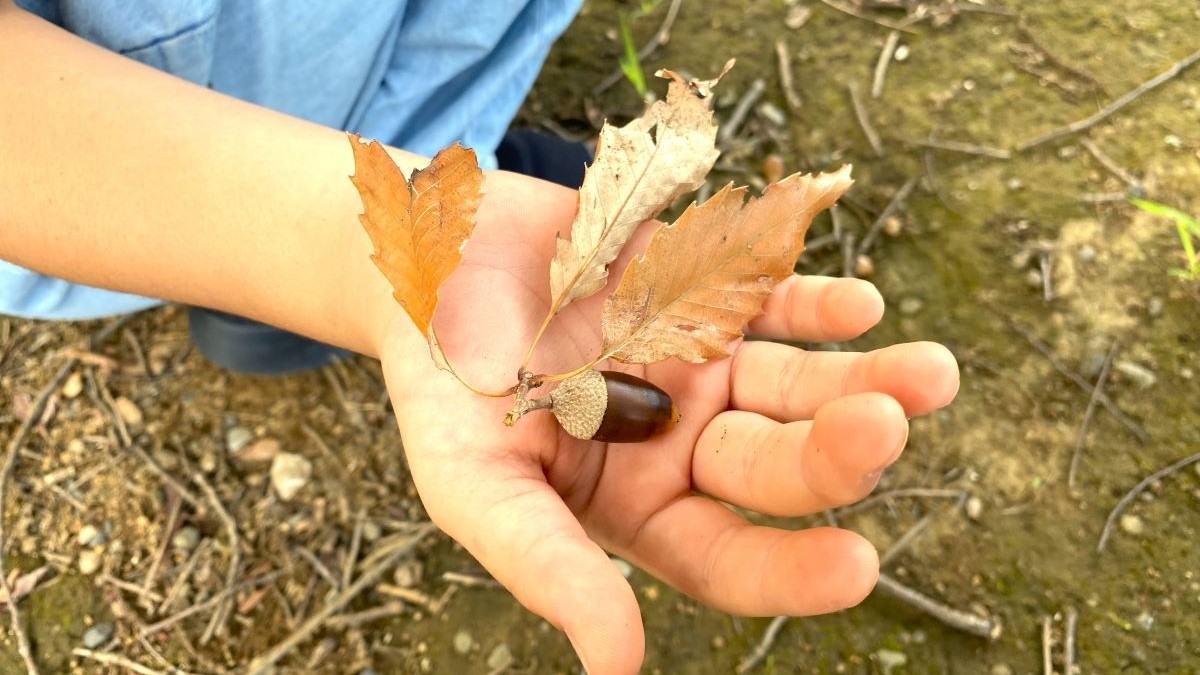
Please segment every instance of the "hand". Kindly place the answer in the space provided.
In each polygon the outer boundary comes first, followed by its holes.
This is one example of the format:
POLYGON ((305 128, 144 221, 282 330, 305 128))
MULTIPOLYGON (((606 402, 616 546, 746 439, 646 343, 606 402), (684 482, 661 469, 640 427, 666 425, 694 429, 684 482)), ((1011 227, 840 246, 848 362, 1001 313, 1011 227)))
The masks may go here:
MULTIPOLYGON (((751 525, 716 500, 766 514, 797 516, 851 503, 871 493, 882 470, 898 458, 907 436, 907 419, 949 404, 959 387, 956 362, 947 349, 932 343, 901 344, 869 353, 811 352, 769 342, 741 342, 732 357, 697 365, 672 360, 647 366, 610 365, 651 381, 670 394, 681 412, 681 422, 666 435, 642 444, 614 445, 576 440, 562 432, 548 412, 533 412, 508 429, 501 422, 513 400, 477 396, 432 363, 425 341, 399 309, 385 340, 382 359, 413 478, 432 520, 474 555, 523 604, 566 632, 590 675, 635 674, 643 661, 644 636, 635 594, 604 551, 621 556, 687 594, 721 610, 743 615, 811 615, 854 606, 871 591, 878 573, 878 554, 861 536, 835 527, 793 531, 751 525)), ((515 384, 517 367, 549 304, 548 265, 554 250, 554 233, 570 225, 575 193, 507 174, 490 174, 478 224, 462 264, 443 289, 434 326, 457 371, 476 386, 495 391, 515 384)), ((883 314, 882 297, 867 281, 794 276, 778 286, 750 328, 753 334, 794 340, 837 341, 855 337, 876 324, 883 314)), ((531 369, 540 373, 563 372, 589 360, 598 350, 602 292, 565 308, 541 343, 531 369)), ((614 267, 611 278, 618 278, 628 253, 614 267)))

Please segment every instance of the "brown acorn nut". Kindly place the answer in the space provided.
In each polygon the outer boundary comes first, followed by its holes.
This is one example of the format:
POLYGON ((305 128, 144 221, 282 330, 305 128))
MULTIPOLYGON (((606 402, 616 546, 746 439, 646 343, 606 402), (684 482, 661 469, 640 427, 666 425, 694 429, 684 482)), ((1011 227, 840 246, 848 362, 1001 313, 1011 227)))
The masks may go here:
POLYGON ((679 419, 678 411, 668 394, 646 380, 622 372, 590 370, 564 381, 550 394, 551 410, 565 431, 576 438, 614 443, 631 443, 644 441, 668 431, 679 419))

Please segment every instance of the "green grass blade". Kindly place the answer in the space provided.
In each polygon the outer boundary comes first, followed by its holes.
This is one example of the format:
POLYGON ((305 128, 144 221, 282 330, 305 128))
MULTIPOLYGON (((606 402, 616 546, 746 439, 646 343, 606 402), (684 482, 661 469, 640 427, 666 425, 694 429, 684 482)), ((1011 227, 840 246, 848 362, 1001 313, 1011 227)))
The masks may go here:
POLYGON ((628 19, 624 15, 620 15, 619 20, 621 38, 624 48, 624 53, 619 59, 619 65, 626 78, 634 87, 640 97, 644 98, 646 94, 646 88, 645 77, 630 28, 628 19))

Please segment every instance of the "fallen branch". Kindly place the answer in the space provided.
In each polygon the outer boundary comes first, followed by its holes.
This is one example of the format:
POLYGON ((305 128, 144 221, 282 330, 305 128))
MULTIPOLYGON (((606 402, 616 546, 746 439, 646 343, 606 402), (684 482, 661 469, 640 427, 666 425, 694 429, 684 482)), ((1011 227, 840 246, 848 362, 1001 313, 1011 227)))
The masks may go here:
POLYGON ((889 34, 881 51, 874 72, 871 93, 873 98, 880 98, 883 92, 885 79, 889 65, 892 60, 899 42, 900 34, 898 30, 892 30, 889 34))
POLYGON ((761 640, 749 654, 739 662, 735 672, 739 675, 746 673, 754 669, 766 658, 784 625, 790 617, 786 616, 777 616, 768 625, 761 640))
POLYGON ((855 116, 864 134, 876 156, 884 156, 884 150, 880 136, 871 123, 870 119, 857 84, 851 81, 847 86, 855 116))

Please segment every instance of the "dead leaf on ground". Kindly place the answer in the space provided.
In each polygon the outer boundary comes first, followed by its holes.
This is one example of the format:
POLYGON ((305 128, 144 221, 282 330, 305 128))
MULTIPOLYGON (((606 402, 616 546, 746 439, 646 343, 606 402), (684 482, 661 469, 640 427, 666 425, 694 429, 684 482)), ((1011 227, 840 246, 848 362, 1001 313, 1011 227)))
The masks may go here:
POLYGON ((692 363, 727 355, 729 343, 742 335, 743 326, 761 311, 763 303, 775 285, 792 274, 807 228, 816 214, 832 205, 851 185, 849 166, 836 172, 813 175, 795 175, 768 187, 761 197, 745 202, 746 188, 725 187, 700 206, 691 205, 675 223, 658 228, 644 255, 631 262, 614 293, 605 304, 602 316, 605 355, 627 363, 652 363, 674 356, 692 363))
MULTIPOLYGON (((42 579, 51 571, 51 567, 47 565, 43 566, 25 574, 20 574, 15 570, 10 574, 9 585, 12 594, 11 601, 18 602, 35 590, 42 579)), ((10 598, 0 588, 0 605, 7 607, 10 602, 10 598)))

